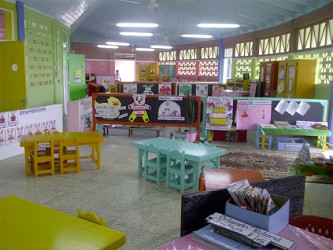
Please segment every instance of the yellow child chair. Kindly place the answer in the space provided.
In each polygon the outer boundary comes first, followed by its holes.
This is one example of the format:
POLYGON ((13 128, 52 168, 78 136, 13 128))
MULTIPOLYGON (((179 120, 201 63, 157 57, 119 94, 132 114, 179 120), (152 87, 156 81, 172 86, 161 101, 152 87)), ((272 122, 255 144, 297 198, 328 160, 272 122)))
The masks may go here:
POLYGON ((145 164, 144 171, 144 177, 146 181, 149 180, 155 181, 158 185, 162 182, 161 181, 165 180, 166 172, 166 158, 160 153, 160 149, 153 144, 149 144, 145 146, 144 159, 145 164))
POLYGON ((180 152, 176 150, 169 150, 167 158, 167 175, 166 179, 167 183, 167 188, 173 188, 177 189, 182 193, 187 189, 192 188, 193 190, 194 186, 194 170, 193 166, 186 161, 185 156, 185 152, 180 152))
POLYGON ((32 168, 34 173, 35 177, 37 177, 41 174, 49 174, 54 175, 54 143, 53 139, 39 139, 34 141, 34 146, 33 151, 30 156, 32 168))
POLYGON ((59 155, 60 167, 60 174, 71 171, 75 171, 80 174, 80 156, 79 143, 78 139, 60 139, 59 149, 60 149, 59 155))

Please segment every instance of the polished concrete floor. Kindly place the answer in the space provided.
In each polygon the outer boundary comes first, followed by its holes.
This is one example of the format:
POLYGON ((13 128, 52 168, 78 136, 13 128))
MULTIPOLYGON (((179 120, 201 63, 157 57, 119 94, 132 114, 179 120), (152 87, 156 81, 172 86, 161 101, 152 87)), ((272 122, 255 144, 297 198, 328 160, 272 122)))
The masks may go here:
MULTIPOLYGON (((91 210, 107 220, 108 226, 116 230, 126 233, 127 237, 127 244, 121 249, 140 250, 153 249, 180 236, 180 205, 181 197, 180 193, 173 189, 166 189, 164 182, 159 186, 152 182, 145 182, 143 178, 137 176, 137 150, 131 146, 134 141, 156 136, 153 131, 134 131, 133 137, 128 137, 126 130, 111 130, 109 135, 102 144, 101 169, 96 170, 94 165, 88 160, 83 160, 80 174, 70 173, 61 176, 58 172, 55 176, 41 176, 37 178, 30 176, 25 176, 23 154, 0 161, 0 198, 11 195, 19 196, 43 205, 71 214, 76 215, 78 208, 87 211, 91 210)), ((304 207, 304 213, 333 218, 333 185, 311 183, 307 183, 304 207)), ((255 145, 249 139, 246 145, 255 145)), ((88 152, 89 148, 84 148, 83 152, 88 152)), ((161 137, 169 134, 162 133, 161 137)))

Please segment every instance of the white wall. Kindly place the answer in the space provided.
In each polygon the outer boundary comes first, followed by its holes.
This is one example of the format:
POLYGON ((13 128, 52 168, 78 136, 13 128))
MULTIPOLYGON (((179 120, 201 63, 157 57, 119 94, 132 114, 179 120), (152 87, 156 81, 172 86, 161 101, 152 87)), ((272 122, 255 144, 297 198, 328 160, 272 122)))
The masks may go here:
POLYGON ((24 148, 20 146, 20 136, 23 135, 28 134, 31 129, 33 133, 38 130, 42 131, 45 129, 63 131, 63 115, 62 104, 53 105, 33 108, 28 109, 5 112, 0 113, 0 117, 4 116, 7 122, 3 123, 0 123, 0 160, 24 153, 24 148), (15 114, 15 120, 10 118, 15 114))

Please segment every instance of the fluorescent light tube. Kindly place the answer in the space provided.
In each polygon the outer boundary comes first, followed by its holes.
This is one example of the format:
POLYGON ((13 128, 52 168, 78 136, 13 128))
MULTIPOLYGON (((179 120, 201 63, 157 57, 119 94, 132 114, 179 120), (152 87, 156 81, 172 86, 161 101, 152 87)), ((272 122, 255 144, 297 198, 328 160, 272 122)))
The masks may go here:
POLYGON ((120 23, 116 24, 116 26, 121 27, 132 27, 147 28, 154 28, 159 26, 158 24, 154 23, 120 23))
POLYGON ((136 32, 121 32, 118 34, 125 36, 153 36, 153 35, 152 33, 136 32))
POLYGON ((181 37, 190 38, 211 38, 214 36, 210 35, 206 35, 194 34, 182 34, 181 37))
POLYGON ((172 46, 162 45, 152 45, 149 47, 156 49, 172 49, 173 47, 172 46))
POLYGON ((152 48, 136 48, 136 51, 156 51, 152 48))
POLYGON ((231 24, 215 23, 216 24, 212 23, 200 23, 202 24, 198 24, 197 27, 204 28, 236 28, 241 27, 237 24, 231 24))
POLYGON ((107 45, 122 46, 129 46, 130 44, 129 43, 117 42, 106 42, 107 45))
POLYGON ((98 48, 102 48, 115 49, 120 48, 118 46, 104 45, 97 45, 98 48))

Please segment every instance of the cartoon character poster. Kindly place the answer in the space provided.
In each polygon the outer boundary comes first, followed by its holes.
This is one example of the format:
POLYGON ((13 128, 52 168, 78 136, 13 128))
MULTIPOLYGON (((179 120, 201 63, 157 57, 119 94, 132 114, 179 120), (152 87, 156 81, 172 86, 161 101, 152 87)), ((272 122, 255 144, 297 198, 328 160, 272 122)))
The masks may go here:
POLYGON ((180 105, 176 102, 182 100, 182 97, 178 97, 172 96, 174 97, 169 97, 165 98, 159 97, 159 100, 166 100, 159 106, 158 113, 158 120, 178 120, 183 121, 185 120, 185 116, 182 116, 181 111, 180 105))
POLYGON ((137 84, 124 84, 123 87, 123 93, 136 93, 137 91, 137 84))
POLYGON ((9 113, 8 122, 9 122, 9 126, 17 126, 19 122, 18 119, 19 115, 19 111, 9 111, 11 112, 7 112, 9 113))
POLYGON ((16 132, 15 128, 7 128, 6 131, 7 144, 10 144, 16 142, 16 132))
POLYGON ((208 94, 208 85, 206 84, 197 84, 196 87, 196 96, 207 96, 208 94))
POLYGON ((206 124, 206 129, 213 130, 227 130, 231 129, 233 120, 232 121, 233 105, 233 99, 229 97, 208 97, 207 100, 206 124))
POLYGON ((5 141, 6 140, 5 135, 5 129, 1 129, 0 132, 0 146, 4 146, 6 144, 5 141))
POLYGON ((20 127, 16 127, 16 131, 17 139, 19 140, 22 135, 23 137, 24 133, 24 126, 18 126, 20 127))
POLYGON ((179 96, 185 96, 192 93, 192 85, 190 84, 180 84, 179 87, 179 96))
POLYGON ((126 109, 126 106, 122 106, 121 102, 118 98, 111 96, 107 99, 107 102, 100 102, 95 101, 95 113, 96 111, 95 117, 100 117, 108 120, 119 119, 120 119, 128 115, 127 113, 121 115, 120 111, 126 109))
POLYGON ((171 95, 172 87, 171 83, 162 83, 164 84, 159 84, 159 88, 158 93, 160 95, 171 95))
POLYGON ((9 112, 2 112, 4 113, 0 113, 0 128, 4 128, 8 126, 9 118, 9 112))
POLYGON ((133 110, 131 113, 130 117, 129 115, 129 121, 134 122, 138 117, 142 119, 141 121, 148 122, 149 122, 149 117, 147 111, 147 110, 151 110, 151 106, 145 103, 146 101, 146 95, 144 94, 133 94, 133 103, 129 104, 128 107, 129 110, 133 110))
POLYGON ((256 130, 256 124, 267 124, 271 123, 271 118, 272 100, 237 100, 236 122, 236 126, 237 130, 256 130))

